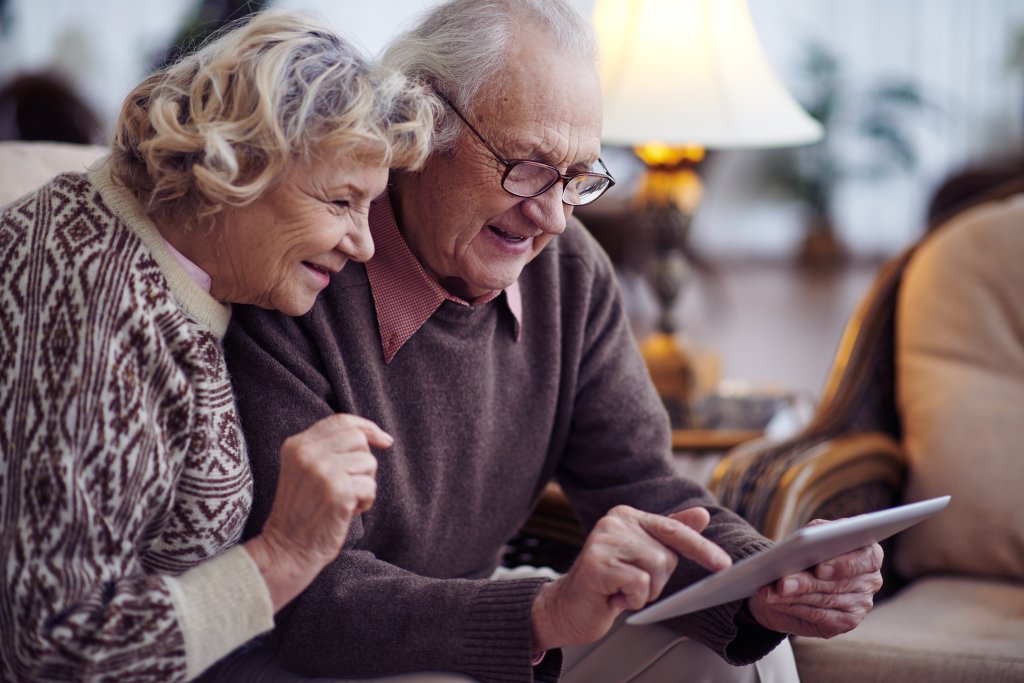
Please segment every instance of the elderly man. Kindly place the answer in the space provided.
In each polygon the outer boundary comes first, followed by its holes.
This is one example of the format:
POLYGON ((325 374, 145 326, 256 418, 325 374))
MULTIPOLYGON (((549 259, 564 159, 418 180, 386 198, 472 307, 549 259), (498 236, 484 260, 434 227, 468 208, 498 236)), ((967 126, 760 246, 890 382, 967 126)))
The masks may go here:
POLYGON ((295 320, 254 308, 236 310, 227 348, 257 485, 250 533, 260 530, 272 501, 281 442, 332 412, 358 413, 376 422, 395 438, 394 447, 378 454, 378 504, 353 524, 345 550, 278 621, 273 641, 259 655, 284 680, 303 680, 283 673, 363 679, 415 672, 453 672, 399 680, 580 681, 670 680, 792 680, 796 673, 784 645, 770 675, 742 665, 761 659, 791 633, 831 636, 859 624, 880 584, 880 548, 868 547, 762 590, 757 596, 649 627, 620 626, 619 616, 768 545, 743 520, 721 507, 699 486, 673 475, 668 421, 631 336, 612 266, 595 242, 570 215, 574 207, 594 200, 613 183, 600 158, 601 102, 589 28, 571 8, 557 0, 454 0, 434 10, 386 50, 384 60, 431 84, 447 105, 434 152, 421 172, 398 174, 370 211, 376 256, 339 273, 308 315, 295 320), (590 534, 574 566, 561 578, 494 576, 505 542, 516 532, 553 476, 590 534))

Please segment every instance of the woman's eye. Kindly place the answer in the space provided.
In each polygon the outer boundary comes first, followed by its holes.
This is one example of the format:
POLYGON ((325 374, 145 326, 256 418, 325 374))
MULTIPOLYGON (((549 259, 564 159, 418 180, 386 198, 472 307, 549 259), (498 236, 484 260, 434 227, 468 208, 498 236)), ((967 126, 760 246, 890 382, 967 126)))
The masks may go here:
POLYGON ((332 204, 340 208, 349 208, 351 204, 348 200, 333 200, 332 204))

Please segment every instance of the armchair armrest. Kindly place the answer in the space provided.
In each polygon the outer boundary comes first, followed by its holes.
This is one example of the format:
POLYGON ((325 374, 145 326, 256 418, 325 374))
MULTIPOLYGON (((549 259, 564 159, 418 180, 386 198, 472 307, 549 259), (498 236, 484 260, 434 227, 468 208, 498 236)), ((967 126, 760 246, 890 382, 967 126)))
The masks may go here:
POLYGON ((710 488, 723 504, 733 509, 769 538, 780 539, 815 518, 833 519, 887 507, 899 500, 907 465, 904 451, 891 436, 878 432, 867 432, 815 441, 798 440, 790 442, 773 443, 763 439, 740 446, 730 452, 713 473, 710 488))

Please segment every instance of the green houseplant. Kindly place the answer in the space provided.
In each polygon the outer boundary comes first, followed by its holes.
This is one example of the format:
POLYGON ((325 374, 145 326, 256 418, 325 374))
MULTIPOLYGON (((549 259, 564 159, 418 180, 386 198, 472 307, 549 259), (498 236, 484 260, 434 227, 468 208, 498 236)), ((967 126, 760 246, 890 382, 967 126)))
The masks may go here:
POLYGON ((825 135, 820 142, 804 147, 767 152, 767 184, 777 192, 800 201, 806 209, 805 231, 799 254, 801 261, 810 264, 828 263, 845 257, 845 249, 836 234, 833 213, 834 196, 841 182, 854 179, 878 180, 893 173, 913 171, 919 161, 910 126, 930 105, 913 82, 903 79, 882 79, 863 87, 857 87, 849 81, 836 55, 820 43, 808 43, 802 66, 804 78, 803 91, 797 95, 805 109, 824 126, 825 135), (860 152, 855 159, 838 142, 855 140, 860 152))

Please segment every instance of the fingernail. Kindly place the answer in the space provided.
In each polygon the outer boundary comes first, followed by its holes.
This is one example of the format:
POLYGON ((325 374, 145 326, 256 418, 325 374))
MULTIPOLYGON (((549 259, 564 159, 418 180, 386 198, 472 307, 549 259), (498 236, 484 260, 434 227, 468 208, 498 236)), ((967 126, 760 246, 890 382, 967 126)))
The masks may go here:
POLYGON ((829 564, 823 564, 819 565, 817 573, 818 577, 822 579, 831 579, 834 575, 835 571, 833 565, 829 564))
POLYGON ((799 586, 799 582, 795 579, 784 579, 780 592, 781 595, 786 596, 790 595, 796 592, 799 586))

